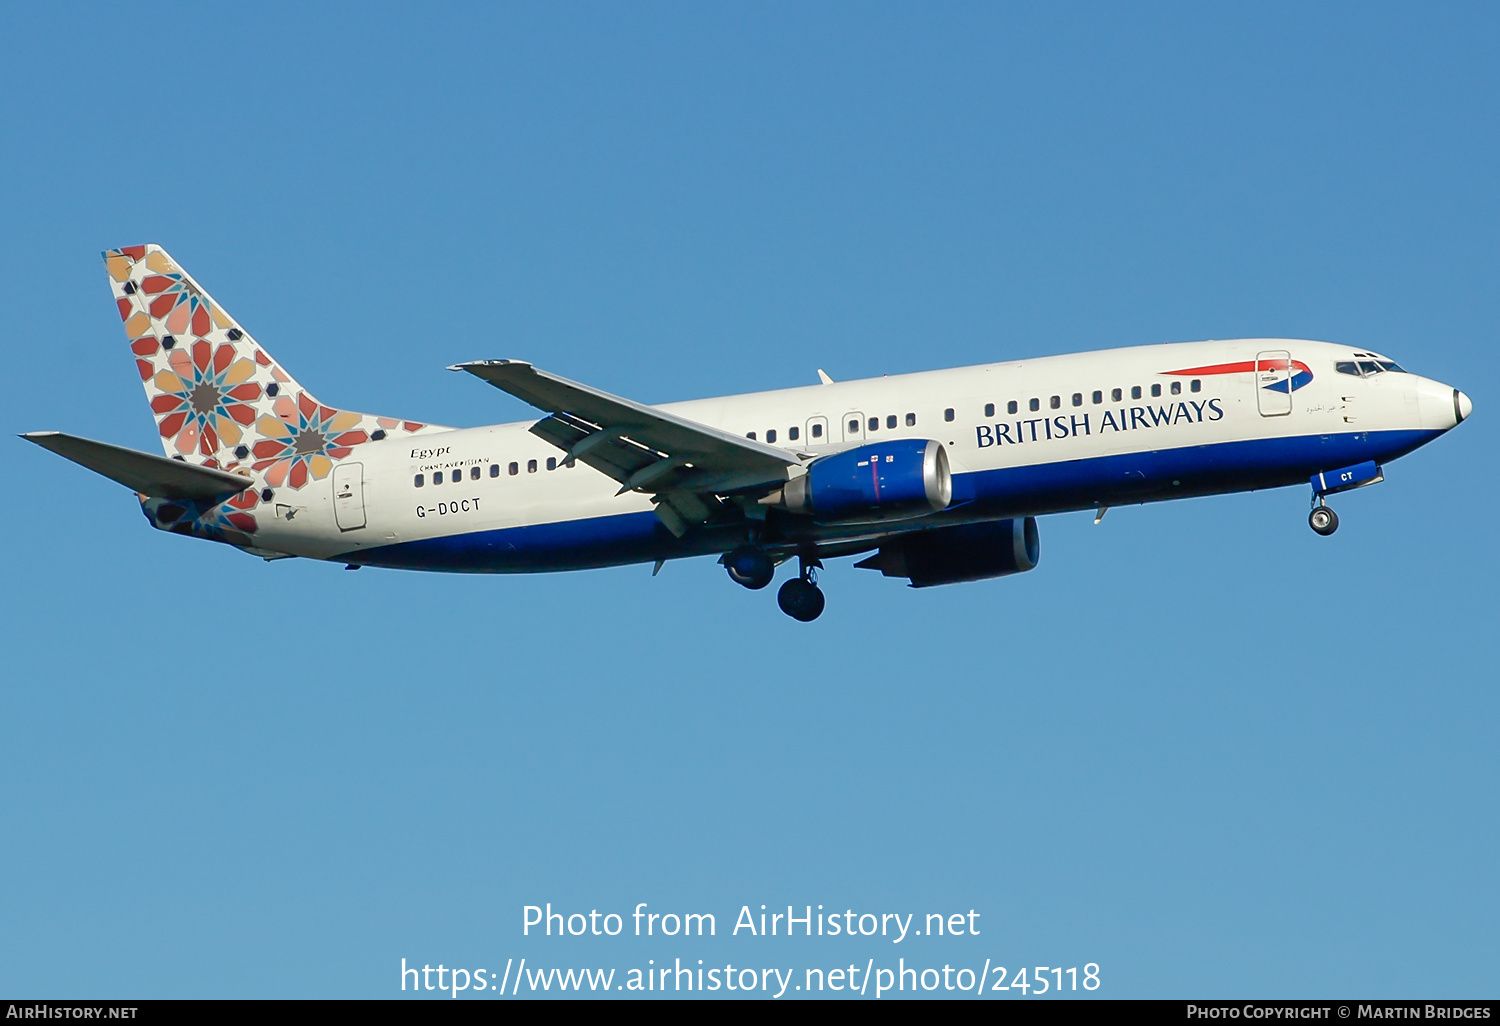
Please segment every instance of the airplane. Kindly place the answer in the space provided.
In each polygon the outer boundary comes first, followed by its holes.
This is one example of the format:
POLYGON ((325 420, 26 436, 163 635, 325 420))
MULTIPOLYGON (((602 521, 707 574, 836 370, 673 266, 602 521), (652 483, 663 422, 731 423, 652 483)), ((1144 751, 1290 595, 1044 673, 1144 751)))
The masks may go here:
POLYGON ((117 309, 163 445, 163 457, 49 430, 21 436, 133 490, 153 528, 227 544, 268 560, 297 556, 361 567, 476 573, 528 573, 653 563, 653 577, 670 559, 717 555, 733 582, 755 591, 771 584, 780 565, 796 557, 799 570, 778 589, 778 606, 797 621, 814 621, 825 608, 817 577, 826 560, 864 554, 856 565, 920 588, 1027 573, 1039 563, 1039 516, 1133 504, 1295 485, 1311 485, 1311 529, 1330 536, 1340 523, 1326 497, 1383 481, 1385 465, 1435 439, 1470 416, 1473 404, 1463 391, 1412 373, 1372 350, 1299 339, 1245 339, 1161 344, 838 382, 820 370, 817 385, 659 405, 645 405, 510 359, 477 360, 452 366, 538 408, 540 419, 466 429, 354 412, 319 402, 158 245, 137 245, 103 253, 117 309))

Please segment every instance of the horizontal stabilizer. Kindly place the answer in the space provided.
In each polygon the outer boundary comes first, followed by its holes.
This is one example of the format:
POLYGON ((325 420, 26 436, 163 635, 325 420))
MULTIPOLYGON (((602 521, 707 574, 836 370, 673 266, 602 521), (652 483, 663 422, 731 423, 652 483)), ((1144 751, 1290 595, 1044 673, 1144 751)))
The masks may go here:
POLYGON ((212 505, 223 501, 252 486, 250 479, 236 474, 53 431, 25 433, 21 437, 140 493, 151 497, 192 501, 212 505))

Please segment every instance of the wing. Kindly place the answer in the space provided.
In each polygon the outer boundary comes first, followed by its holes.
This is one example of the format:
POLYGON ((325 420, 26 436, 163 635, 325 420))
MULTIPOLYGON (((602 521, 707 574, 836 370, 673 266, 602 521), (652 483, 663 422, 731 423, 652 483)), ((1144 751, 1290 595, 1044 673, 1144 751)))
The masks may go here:
POLYGON ((23 438, 138 492, 152 497, 217 504, 252 486, 250 479, 231 473, 53 431, 25 433, 23 438))
POLYGON ((710 518, 723 495, 783 485, 801 463, 796 454, 577 383, 513 359, 462 363, 449 369, 466 371, 550 414, 530 428, 531 432, 621 484, 620 493, 638 491, 652 495, 662 521, 678 535, 710 518))

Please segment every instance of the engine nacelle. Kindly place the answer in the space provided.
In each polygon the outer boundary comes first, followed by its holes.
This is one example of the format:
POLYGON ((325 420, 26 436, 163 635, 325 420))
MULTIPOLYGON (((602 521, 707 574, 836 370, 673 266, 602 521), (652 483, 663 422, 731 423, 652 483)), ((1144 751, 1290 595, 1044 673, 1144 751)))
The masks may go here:
POLYGON ((806 474, 789 482, 781 491, 780 504, 791 511, 809 514, 821 522, 875 522, 920 516, 946 508, 952 500, 952 478, 944 445, 934 440, 900 439, 881 443, 872 443, 817 459, 808 465, 806 474))
POLYGON ((994 578, 1032 570, 1039 560, 1039 538, 1035 517, 937 528, 899 536, 882 545, 877 554, 857 563, 856 567, 880 570, 886 577, 909 577, 912 587, 924 587, 994 578))

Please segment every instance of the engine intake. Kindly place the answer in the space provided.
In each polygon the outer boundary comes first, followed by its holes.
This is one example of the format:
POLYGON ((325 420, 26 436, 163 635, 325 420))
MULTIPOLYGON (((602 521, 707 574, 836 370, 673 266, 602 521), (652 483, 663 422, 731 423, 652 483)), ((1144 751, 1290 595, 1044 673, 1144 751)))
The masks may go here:
POLYGON ((1039 537, 1035 518, 1027 517, 1023 519, 936 528, 899 536, 882 545, 876 554, 858 563, 856 567, 880 570, 886 577, 906 577, 917 588, 995 578, 1028 571, 1035 567, 1039 559, 1039 537))
POLYGON ((934 440, 900 439, 881 443, 871 443, 817 459, 808 465, 806 474, 791 481, 782 489, 780 504, 793 512, 808 513, 821 522, 873 522, 916 517, 946 508, 952 500, 952 478, 944 445, 934 440))

